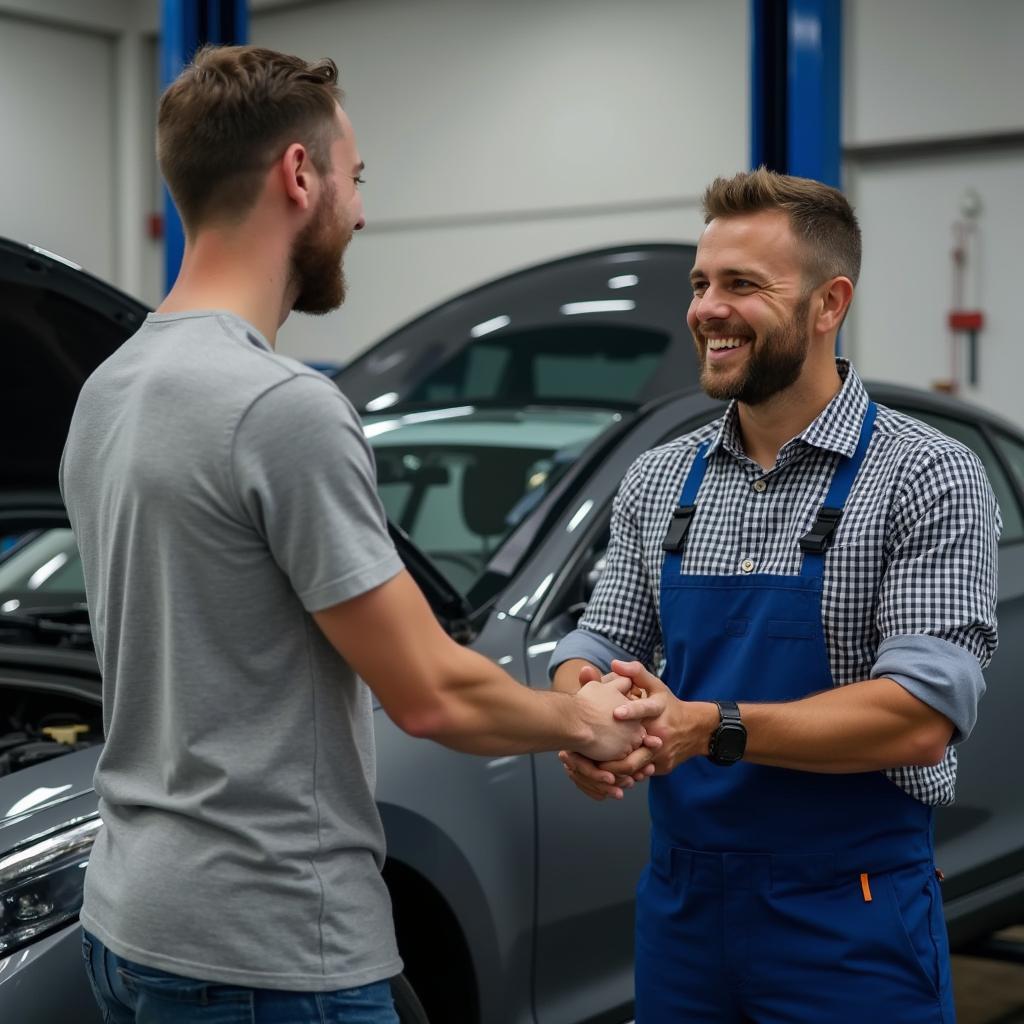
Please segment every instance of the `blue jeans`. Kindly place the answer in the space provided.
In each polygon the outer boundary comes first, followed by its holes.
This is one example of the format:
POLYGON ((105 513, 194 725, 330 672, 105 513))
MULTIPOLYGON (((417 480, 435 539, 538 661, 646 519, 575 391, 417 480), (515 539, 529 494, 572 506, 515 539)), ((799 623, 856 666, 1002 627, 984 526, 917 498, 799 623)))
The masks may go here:
POLYGON ((106 1024, 398 1024, 389 983, 382 981, 360 987, 330 992, 299 992, 249 988, 213 983, 172 974, 127 960, 112 953, 94 936, 83 930, 83 956, 89 981, 106 1024))

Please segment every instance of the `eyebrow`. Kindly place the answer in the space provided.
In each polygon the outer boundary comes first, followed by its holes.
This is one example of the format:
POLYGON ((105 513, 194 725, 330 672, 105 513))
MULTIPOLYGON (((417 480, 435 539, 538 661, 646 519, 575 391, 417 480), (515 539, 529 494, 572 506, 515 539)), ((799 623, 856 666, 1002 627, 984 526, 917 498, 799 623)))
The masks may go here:
POLYGON ((365 169, 365 162, 361 161, 355 166, 354 171, 355 174, 361 174, 365 169))
MULTIPOLYGON (((761 272, 753 269, 738 267, 727 267, 720 271, 719 276, 728 277, 753 278, 763 279, 765 275, 761 272)), ((698 267, 694 267, 690 274, 690 281, 700 278, 708 278, 707 273, 698 267)))

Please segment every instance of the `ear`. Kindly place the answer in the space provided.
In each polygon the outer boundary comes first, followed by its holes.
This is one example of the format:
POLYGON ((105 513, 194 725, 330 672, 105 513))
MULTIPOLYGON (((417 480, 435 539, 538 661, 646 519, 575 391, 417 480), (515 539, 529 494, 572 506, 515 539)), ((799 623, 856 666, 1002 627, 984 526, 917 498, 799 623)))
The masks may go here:
POLYGON ((309 153, 301 143, 292 143, 278 161, 278 168, 285 193, 289 201, 305 212, 311 205, 313 181, 313 168, 309 153))
POLYGON ((816 290, 815 296, 812 300, 812 326, 815 332, 821 334, 829 334, 837 331, 843 320, 852 300, 854 288, 850 279, 844 276, 838 276, 826 282, 816 290))

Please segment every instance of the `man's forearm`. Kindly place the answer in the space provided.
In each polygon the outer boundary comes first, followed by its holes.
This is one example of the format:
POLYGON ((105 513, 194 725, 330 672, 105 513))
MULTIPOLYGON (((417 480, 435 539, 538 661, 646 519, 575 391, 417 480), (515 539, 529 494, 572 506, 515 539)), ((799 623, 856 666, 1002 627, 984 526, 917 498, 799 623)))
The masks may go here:
POLYGON ((457 664, 448 665, 442 671, 443 682, 435 709, 410 731, 464 752, 486 754, 516 754, 568 745, 569 741, 584 742, 590 737, 566 691, 554 694, 530 689, 520 684, 512 685, 507 674, 487 659, 461 647, 456 654, 457 664))
MULTIPOLYGON (((752 763, 820 773, 856 773, 913 765, 935 765, 942 760, 953 733, 953 722, 890 679, 880 678, 849 684, 786 703, 752 703, 738 700, 748 739, 743 759, 752 763)), ((638 664, 614 661, 611 668, 628 677, 636 685, 667 701, 664 713, 646 723, 647 732, 662 741, 653 761, 658 774, 665 774, 692 757, 708 754, 708 740, 720 720, 714 703, 673 699, 664 683, 638 664)), ((601 763, 600 769, 616 775, 633 775, 651 756, 639 750, 622 761, 601 763)), ((647 717, 651 710, 643 699, 628 703, 620 713, 625 717, 647 717)))
POLYGON ((327 639, 374 692, 389 716, 402 730, 466 752, 499 755, 565 748, 581 749, 606 759, 624 756, 643 740, 643 727, 633 722, 617 722, 612 711, 622 703, 625 691, 599 683, 576 696, 534 690, 517 683, 491 660, 454 642, 443 630, 413 579, 404 570, 385 583, 353 599, 314 613, 314 618, 327 639))
POLYGON ((941 761, 954 729, 950 720, 923 703, 892 680, 882 678, 845 685, 789 703, 763 704, 739 702, 748 737, 744 760, 763 765, 826 773, 850 773, 913 765, 932 765, 941 761))
POLYGON ((587 667, 595 668, 600 671, 598 667, 583 659, 575 658, 561 663, 555 671, 552 681, 552 690, 568 694, 575 694, 580 688, 579 675, 582 668, 587 667))

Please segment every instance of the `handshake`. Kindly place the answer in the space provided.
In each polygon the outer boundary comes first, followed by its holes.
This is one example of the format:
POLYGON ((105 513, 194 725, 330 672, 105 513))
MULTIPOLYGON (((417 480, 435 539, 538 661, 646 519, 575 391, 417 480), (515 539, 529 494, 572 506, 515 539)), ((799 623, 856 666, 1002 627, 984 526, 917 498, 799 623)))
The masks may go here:
POLYGON ((683 760, 703 751, 694 745, 693 724, 687 710, 693 706, 679 700, 666 685, 638 662, 612 661, 612 672, 602 677, 592 665, 582 668, 579 676, 580 688, 574 699, 584 705, 580 710, 593 729, 593 739, 576 751, 561 750, 558 756, 572 781, 592 799, 623 798, 624 790, 652 775, 667 773, 683 760))

